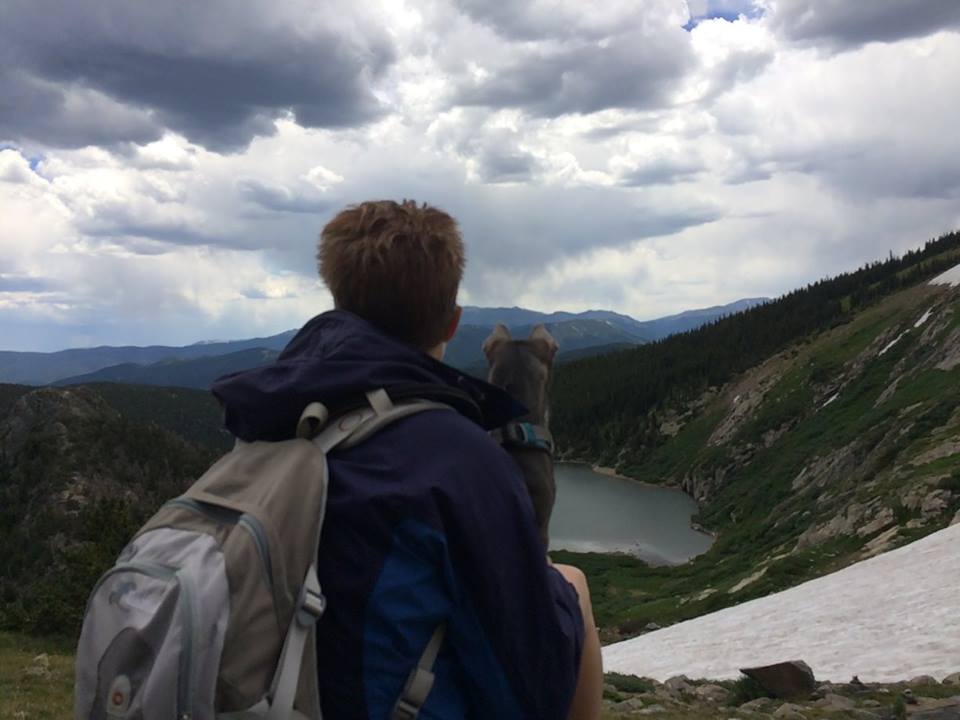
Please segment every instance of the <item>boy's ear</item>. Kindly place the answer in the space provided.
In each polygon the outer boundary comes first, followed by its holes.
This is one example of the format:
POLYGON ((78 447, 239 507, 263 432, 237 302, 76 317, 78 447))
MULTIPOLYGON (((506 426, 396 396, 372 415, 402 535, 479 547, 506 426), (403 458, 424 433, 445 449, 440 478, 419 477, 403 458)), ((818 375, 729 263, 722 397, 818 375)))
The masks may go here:
POLYGON ((548 365, 552 364, 559 347, 557 342, 543 324, 538 324, 532 330, 529 337, 529 343, 534 352, 542 361, 548 365))
POLYGON ((462 315, 462 307, 458 305, 455 309, 453 316, 448 326, 445 336, 444 342, 450 342, 454 336, 459 326, 462 315))
POLYGON ((482 349, 489 362, 492 361, 492 356, 496 349, 500 344, 512 340, 511 336, 506 326, 502 324, 498 324, 483 343, 482 349))

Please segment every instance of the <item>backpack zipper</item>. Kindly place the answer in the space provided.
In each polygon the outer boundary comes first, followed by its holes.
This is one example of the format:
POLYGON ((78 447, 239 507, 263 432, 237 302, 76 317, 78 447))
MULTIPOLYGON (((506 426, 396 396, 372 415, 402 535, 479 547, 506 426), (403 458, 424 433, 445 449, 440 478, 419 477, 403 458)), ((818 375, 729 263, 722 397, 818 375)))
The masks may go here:
POLYGON ((196 677, 193 671, 194 637, 194 630, 200 623, 199 612, 196 601, 196 590, 193 580, 183 569, 176 573, 176 579, 181 588, 184 602, 184 612, 186 619, 186 626, 184 651, 181 655, 180 670, 181 678, 178 684, 178 720, 189 720, 193 715, 196 677))
POLYGON ((250 533, 256 546, 265 570, 267 579, 268 586, 273 590, 273 583, 272 564, 269 549, 269 544, 266 532, 260 521, 254 516, 245 512, 239 518, 237 522, 238 526, 242 527, 250 533))
POLYGON ((187 497, 181 496, 168 501, 166 505, 184 508, 195 512, 218 524, 239 526, 249 533, 255 545, 265 571, 267 584, 273 593, 274 586, 273 582, 272 565, 269 549, 269 543, 266 532, 261 522, 254 516, 248 513, 243 513, 210 503, 206 503, 187 497))

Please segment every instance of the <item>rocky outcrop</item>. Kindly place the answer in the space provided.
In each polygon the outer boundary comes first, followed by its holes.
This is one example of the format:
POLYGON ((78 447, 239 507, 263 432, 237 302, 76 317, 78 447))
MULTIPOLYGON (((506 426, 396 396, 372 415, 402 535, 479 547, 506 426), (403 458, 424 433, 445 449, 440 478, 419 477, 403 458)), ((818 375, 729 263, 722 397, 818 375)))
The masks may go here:
POLYGON ((810 696, 816 686, 814 675, 810 667, 801 660, 795 660, 768 665, 741 669, 742 673, 756 681, 766 690, 776 697, 787 699, 810 696))
POLYGON ((604 686, 604 718, 662 718, 666 720, 714 720, 725 718, 795 720, 895 720, 903 717, 904 707, 909 707, 906 717, 912 720, 960 720, 960 694, 950 694, 950 685, 938 683, 935 678, 917 678, 905 683, 877 684, 860 682, 855 679, 849 683, 825 683, 787 700, 767 696, 751 697, 758 690, 743 681, 690 680, 681 676, 671 687, 650 679, 612 674, 604 686))

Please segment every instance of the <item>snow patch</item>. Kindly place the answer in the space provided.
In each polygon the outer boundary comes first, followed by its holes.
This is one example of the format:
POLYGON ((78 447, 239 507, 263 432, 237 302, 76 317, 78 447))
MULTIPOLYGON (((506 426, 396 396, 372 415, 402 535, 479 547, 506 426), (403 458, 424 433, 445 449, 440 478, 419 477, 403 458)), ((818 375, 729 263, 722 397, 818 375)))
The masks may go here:
POLYGON ((960 614, 957 610, 960 591, 960 523, 930 535, 911 544, 790 589, 603 648, 604 669, 663 680, 681 673, 693 678, 734 679, 742 668, 800 658, 809 664, 818 679, 845 683, 854 673, 867 682, 892 682, 927 673, 939 679, 958 670, 960 639, 960 614))
POLYGON ((932 312, 932 308, 926 311, 915 323, 913 327, 918 328, 924 324, 929 318, 932 312))
POLYGON ((898 335, 895 339, 890 342, 878 353, 878 357, 882 356, 894 346, 907 332, 906 330, 898 335))
POLYGON ((960 284, 960 264, 929 281, 929 284, 956 286, 960 284))
POLYGON ((825 408, 836 400, 837 400, 839 396, 839 392, 837 392, 828 399, 821 407, 821 409, 825 408))

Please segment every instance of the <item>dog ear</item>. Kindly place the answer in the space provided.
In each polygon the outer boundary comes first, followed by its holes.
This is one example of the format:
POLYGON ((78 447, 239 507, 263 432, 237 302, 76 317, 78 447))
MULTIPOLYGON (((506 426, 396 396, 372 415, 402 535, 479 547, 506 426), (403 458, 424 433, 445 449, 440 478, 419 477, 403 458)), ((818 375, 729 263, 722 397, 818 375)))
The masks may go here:
POLYGON ((543 324, 538 324, 532 330, 529 337, 529 341, 536 355, 544 362, 549 365, 552 364, 559 347, 557 342, 543 324))
POLYGON ((492 361, 492 356, 496 349, 501 343, 509 341, 512 339, 508 328, 502 324, 498 324, 484 342, 482 346, 482 349, 489 362, 492 361))

